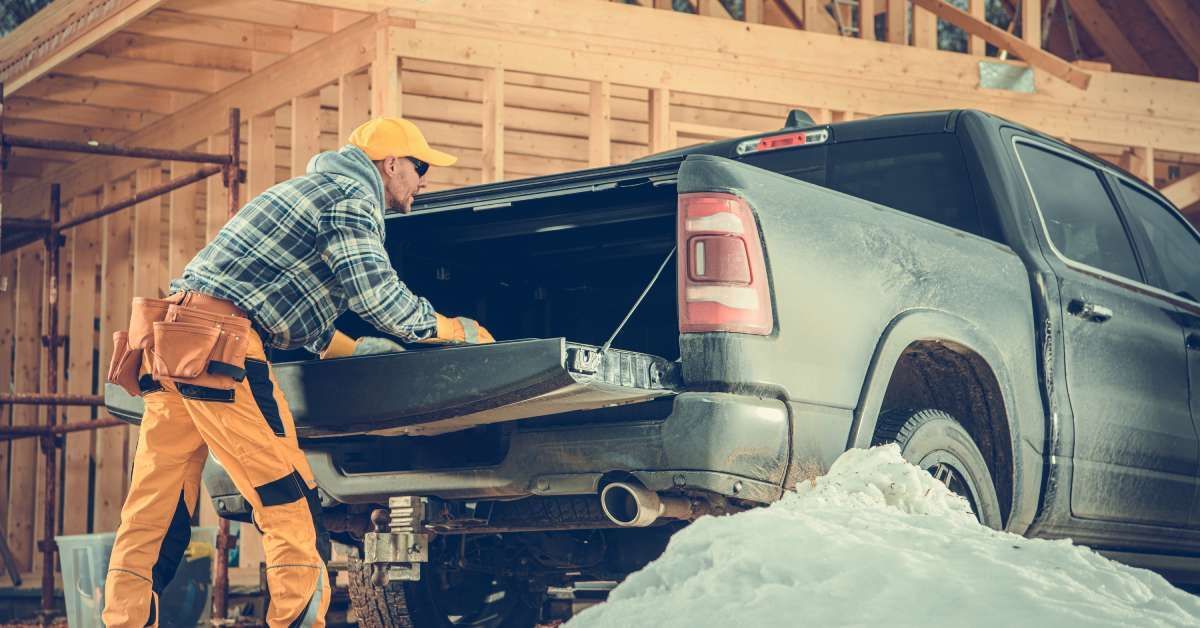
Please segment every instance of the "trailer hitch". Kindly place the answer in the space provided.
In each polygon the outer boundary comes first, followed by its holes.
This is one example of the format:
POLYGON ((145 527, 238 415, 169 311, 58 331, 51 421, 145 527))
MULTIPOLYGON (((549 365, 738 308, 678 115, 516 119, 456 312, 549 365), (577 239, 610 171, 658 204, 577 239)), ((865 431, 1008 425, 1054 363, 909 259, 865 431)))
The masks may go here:
POLYGON ((423 531, 427 502, 416 496, 389 497, 388 509, 378 509, 372 512, 370 519, 375 530, 364 535, 363 562, 372 569, 372 581, 377 586, 396 581, 418 581, 421 575, 421 564, 429 562, 429 547, 431 535, 423 531))

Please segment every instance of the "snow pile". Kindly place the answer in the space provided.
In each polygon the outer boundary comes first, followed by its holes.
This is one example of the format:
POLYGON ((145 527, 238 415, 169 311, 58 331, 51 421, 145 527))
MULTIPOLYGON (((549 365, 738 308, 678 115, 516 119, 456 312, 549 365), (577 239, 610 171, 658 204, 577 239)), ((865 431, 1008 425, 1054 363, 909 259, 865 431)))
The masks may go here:
POLYGON ((739 626, 746 628, 797 626, 1163 626, 1200 625, 1200 599, 1179 590, 1152 572, 1123 566, 1067 541, 1031 540, 978 525, 965 502, 921 470, 904 461, 896 445, 848 451, 838 459, 826 476, 805 484, 773 506, 726 517, 704 517, 675 536, 663 556, 613 590, 608 602, 582 612, 567 628, 739 626))

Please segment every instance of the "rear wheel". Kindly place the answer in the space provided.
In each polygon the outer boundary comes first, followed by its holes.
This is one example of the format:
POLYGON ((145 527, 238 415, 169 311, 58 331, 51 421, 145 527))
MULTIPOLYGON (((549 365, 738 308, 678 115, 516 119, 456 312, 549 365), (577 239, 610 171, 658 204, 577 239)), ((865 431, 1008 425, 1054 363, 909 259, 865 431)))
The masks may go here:
POLYGON ((393 582, 380 586, 372 583, 371 570, 357 559, 350 562, 350 598, 361 628, 533 628, 541 614, 541 599, 520 581, 501 579, 485 574, 456 571, 451 573, 432 564, 423 566, 422 580, 414 582, 393 582))
POLYGON ((895 442, 899 445, 904 459, 927 471, 950 490, 967 500, 980 523, 998 530, 1003 526, 994 481, 981 452, 968 433, 953 416, 940 410, 894 409, 881 414, 878 421, 873 445, 895 442))

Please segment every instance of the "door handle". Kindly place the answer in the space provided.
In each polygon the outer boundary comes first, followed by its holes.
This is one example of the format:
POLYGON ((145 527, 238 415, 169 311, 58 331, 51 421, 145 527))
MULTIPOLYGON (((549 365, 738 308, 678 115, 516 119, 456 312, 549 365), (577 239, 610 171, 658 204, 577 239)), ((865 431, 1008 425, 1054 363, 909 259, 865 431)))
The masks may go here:
POLYGON ((1187 335, 1186 340, 1186 346, 1188 350, 1200 350, 1200 334, 1192 332, 1187 335))
POLYGON ((1112 309, 1095 303, 1087 302, 1077 299, 1072 299, 1069 303, 1068 308, 1068 312, 1072 315, 1090 322, 1102 323, 1112 318, 1113 314, 1112 309))

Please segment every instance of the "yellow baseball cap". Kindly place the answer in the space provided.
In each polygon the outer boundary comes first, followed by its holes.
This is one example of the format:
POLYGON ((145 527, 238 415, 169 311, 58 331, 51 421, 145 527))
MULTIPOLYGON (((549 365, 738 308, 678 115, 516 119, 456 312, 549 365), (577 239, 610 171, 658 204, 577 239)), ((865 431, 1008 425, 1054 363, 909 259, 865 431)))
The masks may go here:
POLYGON ((389 156, 402 157, 414 157, 429 164, 443 167, 452 165, 457 161, 457 157, 431 148, 422 133, 414 123, 399 117, 380 117, 372 119, 356 128, 349 137, 349 142, 364 151, 371 160, 381 160, 389 156))

